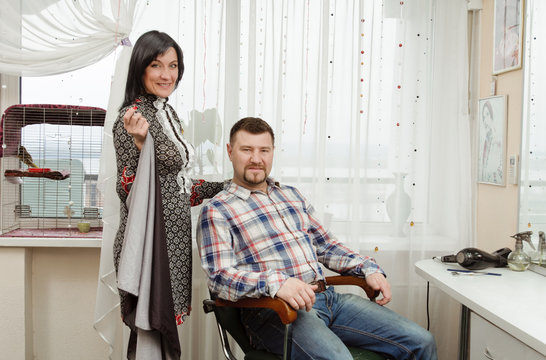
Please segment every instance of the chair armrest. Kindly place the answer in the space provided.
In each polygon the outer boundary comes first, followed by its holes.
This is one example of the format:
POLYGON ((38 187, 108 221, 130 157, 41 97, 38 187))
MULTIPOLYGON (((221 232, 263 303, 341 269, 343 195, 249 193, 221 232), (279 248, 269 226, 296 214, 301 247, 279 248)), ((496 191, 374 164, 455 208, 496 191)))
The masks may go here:
MULTIPOLYGON (((296 320, 297 316, 297 311, 292 308, 287 302, 279 298, 262 297, 260 298, 247 298, 241 299, 235 302, 217 298, 214 303, 218 307, 252 308, 267 308, 275 311, 278 315, 284 325, 289 324, 296 320)), ((325 281, 327 285, 355 285, 361 287, 366 293, 369 299, 375 302, 375 298, 379 295, 379 291, 373 290, 367 283, 365 279, 352 276, 339 276, 326 277, 325 281)))
POLYGON ((345 276, 340 275, 336 276, 325 277, 327 278, 325 280, 327 285, 355 285, 361 287, 366 293, 366 294, 371 301, 375 301, 375 298, 381 293, 377 290, 373 290, 367 283, 365 279, 353 276, 345 276))
POLYGON ((284 325, 289 324, 296 320, 297 316, 297 311, 295 310, 283 300, 279 298, 262 297, 260 298, 247 298, 241 299, 236 302, 220 299, 215 299, 215 305, 219 307, 253 308, 266 308, 274 310, 278 315, 284 325))

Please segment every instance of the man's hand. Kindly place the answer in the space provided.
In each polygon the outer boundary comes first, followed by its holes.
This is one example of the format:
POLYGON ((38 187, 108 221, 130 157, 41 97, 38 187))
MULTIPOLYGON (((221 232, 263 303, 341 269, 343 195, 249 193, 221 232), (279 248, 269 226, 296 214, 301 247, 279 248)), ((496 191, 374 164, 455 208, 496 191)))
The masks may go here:
POLYGON ((368 276, 367 275, 365 279, 368 285, 375 290, 379 290, 383 294, 383 298, 376 300, 376 303, 380 305, 384 305, 391 301, 392 297, 390 285, 384 275, 380 273, 375 273, 368 276))
POLYGON ((275 295, 284 300, 292 307, 296 310, 304 309, 309 312, 315 302, 315 291, 318 287, 318 285, 310 285, 298 279, 291 277, 283 283, 275 295))
POLYGON ((140 152, 141 150, 145 139, 147 134, 149 125, 146 119, 142 116, 143 115, 135 110, 137 110, 136 105, 135 107, 129 108, 123 117, 124 123, 124 127, 129 134, 133 137, 135 144, 140 152))

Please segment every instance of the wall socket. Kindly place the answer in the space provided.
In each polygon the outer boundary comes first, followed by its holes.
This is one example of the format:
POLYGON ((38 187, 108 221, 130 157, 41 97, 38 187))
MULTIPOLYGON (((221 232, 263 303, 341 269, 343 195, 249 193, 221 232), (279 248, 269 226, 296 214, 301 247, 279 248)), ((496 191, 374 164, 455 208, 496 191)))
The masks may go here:
POLYGON ((495 96, 496 95, 497 81, 497 76, 493 76, 491 77, 490 88, 490 94, 491 96, 495 96))

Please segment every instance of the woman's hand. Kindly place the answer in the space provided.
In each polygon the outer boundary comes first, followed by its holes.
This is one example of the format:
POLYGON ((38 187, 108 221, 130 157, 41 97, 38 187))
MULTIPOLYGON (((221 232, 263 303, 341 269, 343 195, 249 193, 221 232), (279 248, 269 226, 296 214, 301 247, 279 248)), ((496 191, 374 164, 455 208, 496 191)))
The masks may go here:
POLYGON ((149 125, 145 117, 143 117, 141 113, 137 112, 137 107, 135 106, 127 110, 127 111, 123 117, 124 123, 124 127, 129 134, 133 137, 135 144, 139 151, 141 150, 145 140, 148 131, 149 125))

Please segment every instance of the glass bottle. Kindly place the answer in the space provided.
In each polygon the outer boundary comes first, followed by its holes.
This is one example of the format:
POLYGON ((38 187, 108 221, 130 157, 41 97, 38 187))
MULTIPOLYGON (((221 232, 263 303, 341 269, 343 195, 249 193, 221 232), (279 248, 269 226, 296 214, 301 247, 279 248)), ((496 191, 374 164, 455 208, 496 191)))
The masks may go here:
POLYGON ((509 254, 507 259, 509 268, 514 271, 525 271, 529 266, 531 262, 530 256, 526 254, 523 250, 523 241, 528 241, 532 245, 530 238, 532 231, 526 231, 510 236, 516 239, 515 250, 509 254))

